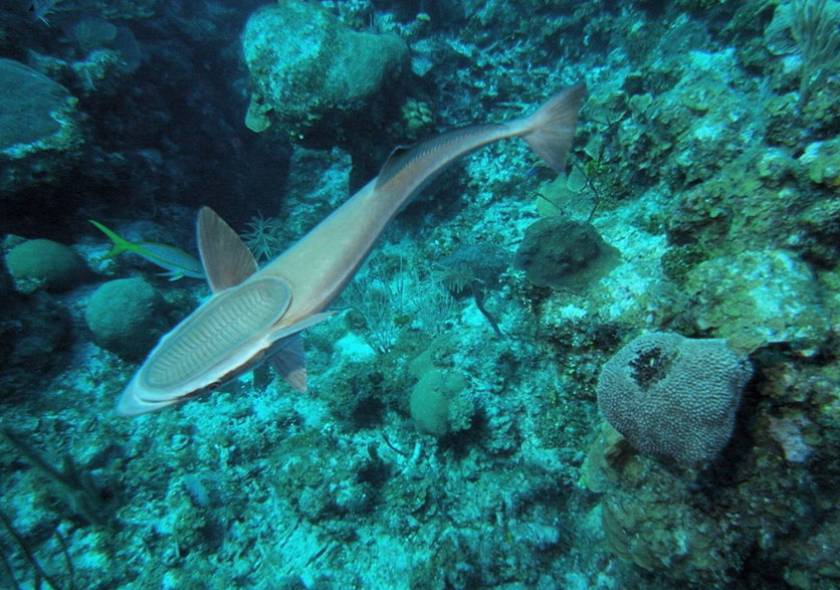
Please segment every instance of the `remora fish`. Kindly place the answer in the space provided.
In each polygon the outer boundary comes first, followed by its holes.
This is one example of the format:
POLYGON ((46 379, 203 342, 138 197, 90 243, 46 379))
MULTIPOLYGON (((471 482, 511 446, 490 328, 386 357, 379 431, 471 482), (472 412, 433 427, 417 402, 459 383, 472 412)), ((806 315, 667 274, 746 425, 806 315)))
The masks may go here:
POLYGON ((91 219, 87 220, 105 234, 114 244, 111 250, 106 254, 106 258, 113 258, 125 252, 133 253, 164 269, 166 273, 161 273, 172 281, 185 277, 201 279, 205 278, 201 265, 197 259, 181 249, 171 245, 152 242, 132 242, 124 238, 100 222, 91 219))
POLYGON ((387 224, 420 189, 456 159, 486 145, 508 138, 522 137, 549 166, 561 172, 573 138, 578 110, 586 92, 582 83, 560 92, 529 116, 498 124, 481 124, 454 130, 409 148, 396 148, 378 175, 291 247, 259 271, 253 256, 234 231, 207 206, 199 212, 197 227, 200 255, 213 295, 159 341, 119 398, 116 411, 123 415, 138 415, 176 404, 212 389, 270 358, 280 373, 297 389, 306 389, 306 373, 300 332, 330 316, 325 310, 354 275, 387 224))

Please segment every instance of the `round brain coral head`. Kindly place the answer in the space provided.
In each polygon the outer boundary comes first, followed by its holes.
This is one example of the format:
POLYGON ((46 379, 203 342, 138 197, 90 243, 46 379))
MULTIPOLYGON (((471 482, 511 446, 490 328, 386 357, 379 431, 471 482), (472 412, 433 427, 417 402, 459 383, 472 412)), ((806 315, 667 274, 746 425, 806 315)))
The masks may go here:
POLYGON ((609 423, 626 437, 632 446, 642 453, 672 459, 681 464, 691 465, 714 459, 727 443, 732 433, 742 390, 751 377, 752 371, 749 362, 735 354, 723 339, 689 339, 675 333, 655 332, 637 337, 617 352, 604 366, 598 380, 597 393, 599 407, 609 423))

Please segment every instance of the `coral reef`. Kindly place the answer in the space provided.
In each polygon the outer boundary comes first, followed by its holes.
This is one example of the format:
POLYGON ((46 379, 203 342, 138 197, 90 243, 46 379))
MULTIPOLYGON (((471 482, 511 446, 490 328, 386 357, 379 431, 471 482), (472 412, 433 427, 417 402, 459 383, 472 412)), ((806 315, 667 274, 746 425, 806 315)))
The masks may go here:
POLYGON ((29 588, 480 589, 833 590, 840 585, 840 356, 840 100, 837 38, 838 0, 702 0, 602 2, 469 0, 215 1, 111 0, 19 1, 0 5, 0 228, 5 236, 0 285, 0 480, 0 587, 29 588), (469 123, 499 124, 520 117, 557 90, 580 81, 588 90, 566 171, 559 175, 538 163, 523 142, 512 141, 477 151, 437 179, 398 214, 325 321, 303 334, 309 391, 294 392, 268 363, 176 408, 134 421, 115 416, 114 401, 165 326, 185 316, 209 291, 200 280, 169 281, 139 256, 105 258, 109 246, 86 220, 98 218, 127 238, 173 245, 196 257, 195 211, 208 204, 230 223, 265 265, 377 174, 393 148, 469 123))
POLYGON ((805 354, 813 354, 828 337, 830 326, 820 302, 819 290, 807 265, 784 251, 746 251, 701 262, 690 271, 686 284, 687 290, 695 300, 693 308, 698 328, 727 339, 739 350, 751 351, 770 343, 784 343, 800 350, 805 354))
POLYGON ((77 100, 66 88, 34 69, 14 60, 0 58, 0 84, 4 89, 0 102, 0 161, 2 168, 0 175, 0 187, 6 207, 21 191, 50 179, 55 182, 79 156, 78 149, 84 141, 78 119, 77 100))

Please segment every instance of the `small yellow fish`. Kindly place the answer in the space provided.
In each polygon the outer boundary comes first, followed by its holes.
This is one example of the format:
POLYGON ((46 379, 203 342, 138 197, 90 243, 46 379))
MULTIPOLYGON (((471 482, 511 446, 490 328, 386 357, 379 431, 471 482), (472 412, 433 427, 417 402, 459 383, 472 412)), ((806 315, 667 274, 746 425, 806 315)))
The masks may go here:
POLYGON ((164 269, 164 276, 168 276, 171 281, 186 277, 204 279, 205 275, 198 259, 178 248, 170 245, 150 242, 132 242, 120 236, 115 232, 97 221, 91 219, 89 222, 111 239, 114 245, 105 257, 112 258, 126 252, 133 253, 164 269))

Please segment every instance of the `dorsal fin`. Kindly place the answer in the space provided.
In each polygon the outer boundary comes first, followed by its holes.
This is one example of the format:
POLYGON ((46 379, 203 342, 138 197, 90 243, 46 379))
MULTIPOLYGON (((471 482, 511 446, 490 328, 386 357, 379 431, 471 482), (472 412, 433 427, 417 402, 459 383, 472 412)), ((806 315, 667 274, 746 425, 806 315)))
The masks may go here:
POLYGON ((197 223, 197 235, 198 247, 202 264, 211 290, 215 293, 239 284, 256 272, 258 267, 253 255, 234 230, 219 216, 211 208, 204 206, 199 213, 197 223))
POLYGON ((393 149, 382 167, 378 176, 376 186, 381 187, 398 173, 404 166, 406 162, 410 157, 409 155, 416 145, 398 145, 393 149))
POLYGON ((442 166, 451 161, 454 157, 466 155, 488 142, 476 142, 475 138, 488 138, 493 141, 494 132, 503 131, 506 127, 496 124, 480 124, 457 128, 417 144, 399 146, 394 149, 380 171, 375 187, 382 188, 404 170, 416 165, 420 165, 419 174, 426 177, 423 186, 442 170, 442 166), (432 176, 427 176, 428 167, 434 171, 432 176))

